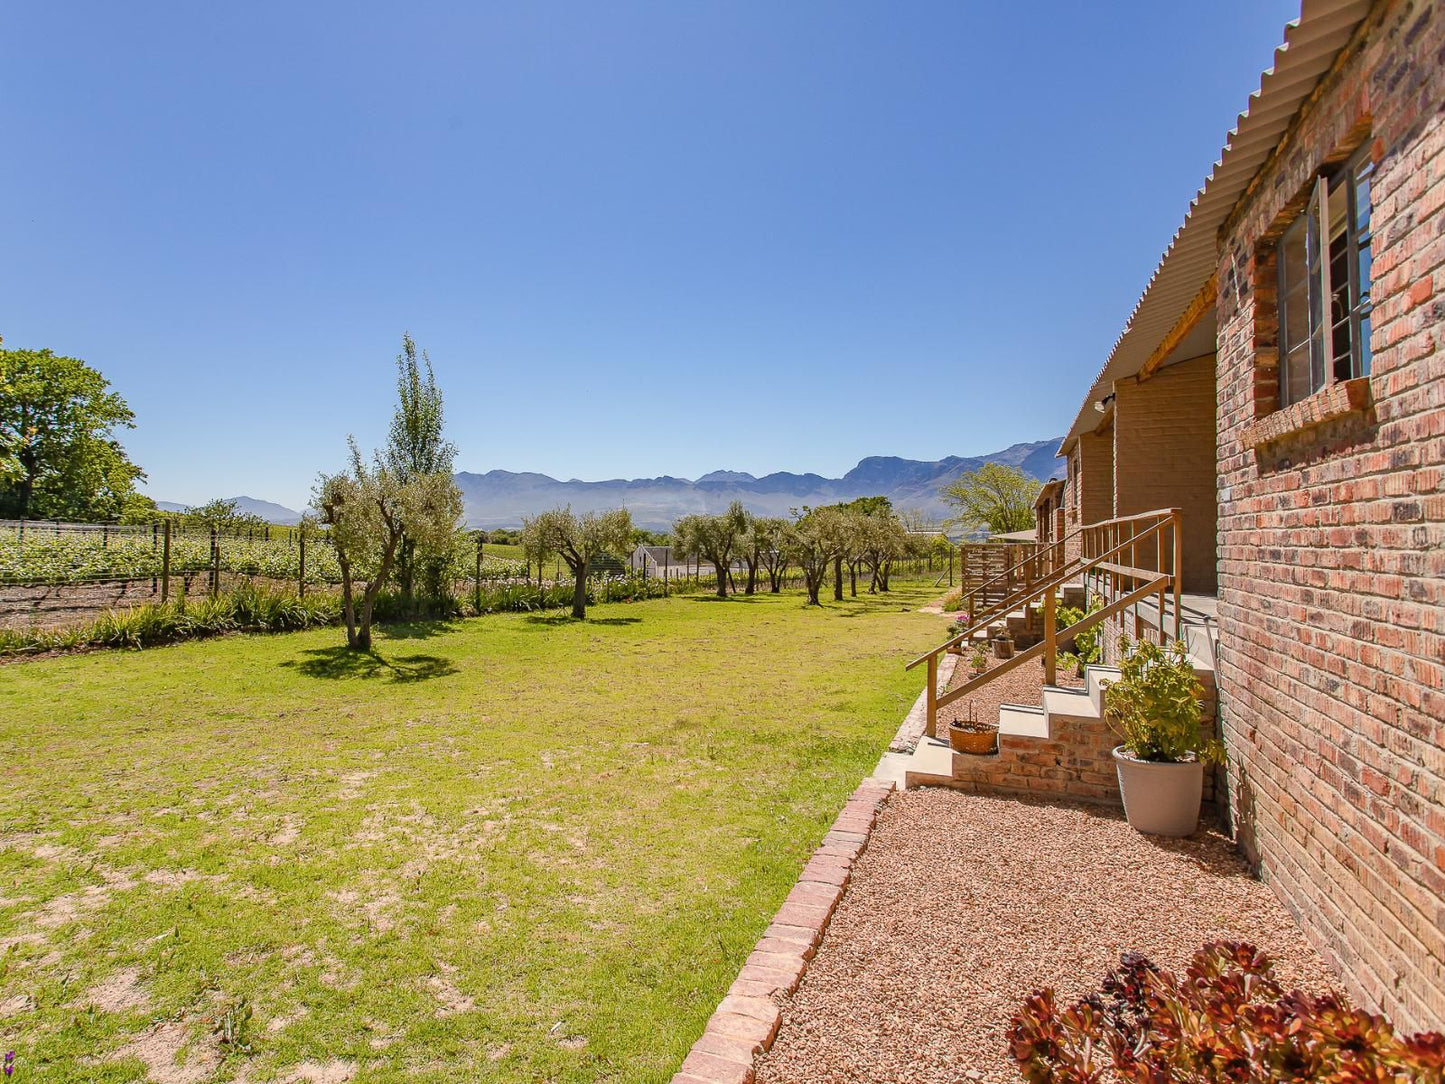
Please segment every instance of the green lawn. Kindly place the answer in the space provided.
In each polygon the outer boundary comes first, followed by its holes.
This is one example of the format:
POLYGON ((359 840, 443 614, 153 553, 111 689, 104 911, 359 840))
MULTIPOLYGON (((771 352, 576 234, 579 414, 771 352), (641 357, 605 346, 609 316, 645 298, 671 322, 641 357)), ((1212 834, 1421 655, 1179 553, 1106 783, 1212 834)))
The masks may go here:
POLYGON ((888 596, 806 608, 799 595, 720 601, 689 597, 596 608, 588 622, 508 614, 438 626, 397 627, 380 636, 377 659, 346 653, 336 629, 61 658, 0 667, 0 1048, 18 1051, 17 1080, 60 1080, 271 1080, 354 1068, 354 1081, 667 1081, 851 789, 870 770, 920 687, 902 662, 942 637, 944 619, 915 612, 935 591, 904 585, 888 596), (212 1031, 231 1023, 234 1043, 212 1031))

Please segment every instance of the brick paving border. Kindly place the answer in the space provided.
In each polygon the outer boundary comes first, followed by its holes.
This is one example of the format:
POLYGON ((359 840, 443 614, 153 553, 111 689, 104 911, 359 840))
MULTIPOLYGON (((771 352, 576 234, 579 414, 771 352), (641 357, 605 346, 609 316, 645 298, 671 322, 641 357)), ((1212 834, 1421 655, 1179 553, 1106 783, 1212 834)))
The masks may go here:
POLYGON ((848 885, 855 862, 865 849, 880 808, 894 788, 893 783, 869 778, 858 786, 802 871, 800 877, 743 966, 739 974, 673 1078, 671 1084, 753 1084, 755 1056, 770 1049, 781 1022, 781 1009, 774 996, 793 992, 799 984, 848 885))

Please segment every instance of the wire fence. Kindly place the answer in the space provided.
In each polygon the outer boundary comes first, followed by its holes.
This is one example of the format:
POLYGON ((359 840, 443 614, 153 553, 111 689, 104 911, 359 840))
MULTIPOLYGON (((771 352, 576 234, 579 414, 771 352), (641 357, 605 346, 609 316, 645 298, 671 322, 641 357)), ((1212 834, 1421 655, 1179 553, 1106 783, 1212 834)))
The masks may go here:
MULTIPOLYGON (((237 527, 172 521, 143 525, 88 524, 34 520, 0 522, 0 628, 56 627, 92 619, 110 609, 217 594, 246 583, 301 596, 313 591, 335 591, 342 580, 337 554, 325 529, 266 525, 237 527)), ((444 578, 455 598, 478 612, 498 608, 542 608, 559 605, 574 579, 560 559, 526 563, 485 553, 483 531, 460 535, 444 578)), ((631 567, 621 559, 605 559, 589 570, 589 596, 601 601, 716 588, 717 574, 712 565, 685 556, 675 565, 631 567)), ((902 558, 894 564, 894 578, 931 578, 940 584, 953 582, 953 563, 935 557, 902 558)), ((730 591, 744 590, 747 582, 747 566, 738 561, 726 571, 730 591)), ((779 578, 779 590, 802 590, 803 576, 791 567, 779 578)), ((765 594, 773 587, 765 570, 759 568, 754 590, 765 594)), ((850 595, 853 581, 845 565, 844 576, 850 595)))

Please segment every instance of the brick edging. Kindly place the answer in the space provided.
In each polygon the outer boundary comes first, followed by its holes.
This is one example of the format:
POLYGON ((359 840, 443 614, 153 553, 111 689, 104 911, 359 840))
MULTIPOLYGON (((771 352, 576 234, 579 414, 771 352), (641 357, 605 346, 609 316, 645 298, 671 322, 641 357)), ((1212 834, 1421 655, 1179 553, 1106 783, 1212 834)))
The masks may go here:
POLYGON ((868 778, 855 790, 803 870, 800 877, 744 965, 672 1080, 672 1084, 750 1084, 754 1079, 754 1058, 770 1049, 781 1022, 781 1009, 774 996, 793 992, 799 984, 848 885, 854 863, 864 850, 882 804, 894 788, 894 783, 868 778))

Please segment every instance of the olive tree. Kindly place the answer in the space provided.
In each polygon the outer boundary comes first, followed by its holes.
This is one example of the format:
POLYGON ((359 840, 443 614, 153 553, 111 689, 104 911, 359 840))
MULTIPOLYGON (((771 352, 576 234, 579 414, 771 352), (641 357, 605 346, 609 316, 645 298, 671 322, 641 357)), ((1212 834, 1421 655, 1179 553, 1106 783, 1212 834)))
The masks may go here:
POLYGON ((788 525, 783 545, 791 562, 803 571, 809 604, 820 605, 819 595, 830 567, 841 553, 845 542, 845 527, 841 512, 835 507, 805 508, 795 521, 788 525))
POLYGON ((633 529, 630 514, 626 509, 615 509, 599 513, 589 512, 579 516, 568 507, 542 513, 523 522, 523 547, 526 552, 541 559, 555 554, 565 562, 575 578, 572 615, 580 619, 586 617, 586 579, 589 562, 609 551, 626 551, 630 543, 633 529))
POLYGON ((727 594, 727 575, 734 551, 748 528, 748 515, 740 501, 733 501, 726 512, 718 515, 691 515, 683 517, 675 523, 673 531, 674 545, 683 553, 700 556, 712 563, 717 572, 717 596, 725 598, 727 594))
POLYGON ((869 593, 888 592, 893 562, 903 557, 907 551, 909 537, 899 518, 890 514, 864 517, 865 521, 860 532, 862 562, 870 572, 869 593))
POLYGON ((449 544, 461 515, 461 498, 450 474, 422 474, 403 480, 378 457, 369 468, 352 440, 350 470, 320 477, 311 503, 330 532, 342 578, 342 600, 349 647, 366 652, 371 650, 371 630, 375 601, 392 570, 403 537, 415 540, 418 547, 439 550, 449 544), (358 607, 355 590, 364 582, 358 607))
POLYGON ((783 578, 789 566, 789 556, 784 544, 789 524, 785 519, 778 517, 752 517, 748 532, 751 545, 758 558, 761 567, 766 573, 769 581, 770 593, 780 593, 783 578))

